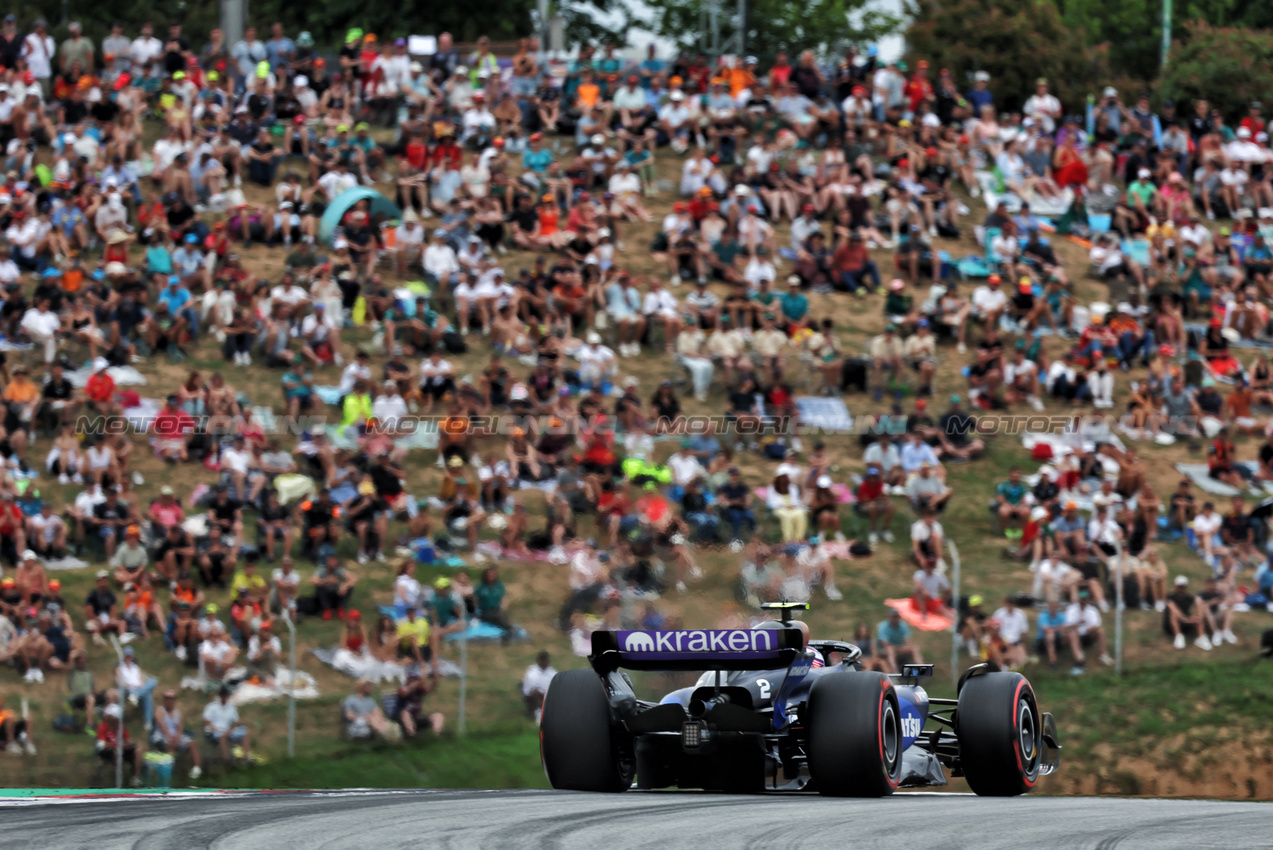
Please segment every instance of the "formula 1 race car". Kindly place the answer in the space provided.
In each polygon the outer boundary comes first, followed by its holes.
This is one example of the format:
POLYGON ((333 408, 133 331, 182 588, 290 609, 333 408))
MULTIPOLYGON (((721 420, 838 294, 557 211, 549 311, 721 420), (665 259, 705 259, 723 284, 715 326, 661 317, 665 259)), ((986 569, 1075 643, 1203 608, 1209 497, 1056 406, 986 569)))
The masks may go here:
POLYGON ((649 631, 599 631, 592 634, 591 669, 565 671, 553 677, 544 700, 540 732, 542 761, 551 786, 561 790, 618 792, 635 785, 642 789, 677 787, 747 793, 768 790, 808 790, 831 796, 884 797, 900 787, 945 786, 947 775, 964 777, 978 795, 1011 796, 1031 791, 1039 777, 1057 770, 1060 746, 1052 715, 1040 712, 1030 683, 1019 673, 989 672, 985 664, 974 665, 960 677, 956 699, 930 699, 918 680, 932 675, 933 665, 907 664, 899 676, 861 670, 859 648, 848 642, 807 639, 807 627, 790 616, 805 604, 775 603, 784 619, 762 623, 759 628, 649 631), (630 677, 621 670, 705 671, 694 686, 668 693, 658 704, 637 699, 630 677))

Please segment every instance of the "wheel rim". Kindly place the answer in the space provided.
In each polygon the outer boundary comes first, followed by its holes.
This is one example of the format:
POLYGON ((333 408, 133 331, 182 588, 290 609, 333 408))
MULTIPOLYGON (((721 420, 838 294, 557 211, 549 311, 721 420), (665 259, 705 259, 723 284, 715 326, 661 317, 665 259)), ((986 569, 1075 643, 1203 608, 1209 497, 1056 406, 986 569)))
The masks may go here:
POLYGON ((899 756, 900 746, 900 732, 897 714, 892 701, 885 699, 881 721, 881 730, 883 745, 884 765, 886 773, 891 776, 895 771, 899 756))
POLYGON ((1025 699, 1021 699, 1018 704, 1017 715, 1018 743, 1025 772, 1028 776, 1032 776, 1037 771, 1039 758, 1037 729, 1035 721, 1035 713, 1032 705, 1025 699))

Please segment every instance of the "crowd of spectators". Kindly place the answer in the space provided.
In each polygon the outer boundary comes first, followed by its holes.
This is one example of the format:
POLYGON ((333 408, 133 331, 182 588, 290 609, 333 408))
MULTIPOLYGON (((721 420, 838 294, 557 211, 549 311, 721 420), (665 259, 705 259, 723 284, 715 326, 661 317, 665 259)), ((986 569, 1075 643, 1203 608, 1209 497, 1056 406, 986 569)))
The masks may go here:
MULTIPOLYGON (((530 37, 499 58, 485 37, 463 51, 443 32, 431 56, 409 56, 407 41, 351 29, 337 46, 273 25, 229 45, 217 29, 196 49, 177 20, 162 29, 113 26, 99 46, 73 22, 58 44, 40 19, 23 32, 11 14, 0 32, 0 138, 7 159, 0 189, 0 319, 12 362, 4 362, 0 554, 12 564, 0 591, 0 656, 36 685, 51 671, 68 676, 70 704, 108 757, 121 747, 138 766, 148 747, 199 754, 171 693, 141 671, 135 654, 168 650, 217 695, 202 712, 204 739, 221 758, 250 758, 252 737, 231 698, 240 681, 275 686, 282 672, 279 618, 343 620, 341 650, 403 670, 403 685, 379 702, 364 678, 341 706, 350 738, 442 731, 444 716, 426 708, 446 639, 476 623, 513 637, 498 566, 419 582, 414 568, 458 554, 563 565, 570 590, 556 624, 581 655, 594 629, 674 626, 658 600, 704 579, 703 552, 721 546, 740 564, 727 577, 745 608, 780 599, 839 598, 843 562, 894 542, 897 512, 907 516, 913 614, 954 619, 971 655, 1006 670, 1069 650, 1079 671, 1088 648, 1109 662, 1102 622, 1116 560, 1134 605, 1157 608, 1176 647, 1232 642, 1239 572, 1265 563, 1263 527, 1237 498, 1224 518, 1182 488, 1166 503, 1156 495, 1133 442, 1210 439, 1210 477, 1232 488, 1273 479, 1273 441, 1262 448, 1253 474, 1230 437, 1262 432, 1258 406, 1273 401, 1273 373, 1262 353, 1244 366, 1236 350, 1266 343, 1273 216, 1268 130, 1258 103, 1234 130, 1203 101, 1181 110, 1146 93, 1129 109, 1112 88, 1088 109, 1058 101, 1042 78, 1031 92, 999 92, 996 81, 857 53, 722 57, 623 58, 613 44, 552 58, 530 37), (953 598, 940 519, 954 495, 947 468, 985 460, 978 414, 1048 405, 1077 414, 1061 455, 1030 484, 1018 469, 995 488, 990 518, 1033 573, 1037 636, 1014 596, 989 617, 974 597, 953 598), (76 417, 114 423, 141 398, 115 377, 202 352, 223 358, 218 372, 192 368, 145 423, 145 441, 112 427, 85 437, 76 417), (854 392, 864 475, 852 475, 833 460, 847 437, 802 440, 797 396, 854 392), (1171 531, 1190 532, 1213 574, 1197 597, 1181 575, 1168 595, 1162 549, 1171 531), (76 555, 92 562, 94 589, 68 605, 48 567, 76 555), (98 691, 84 660, 112 639, 129 645, 113 681, 98 691), (883 331, 855 350, 845 308, 877 312, 883 331), (179 472, 143 502, 139 457, 179 472), (367 590, 390 552, 400 558, 390 601, 367 590), (42 451, 48 481, 79 491, 62 506, 32 485, 42 451), (422 455, 436 461, 437 490, 423 495, 407 484, 422 455), (290 440, 264 420, 334 415, 290 440), (1083 303, 1076 282, 1088 275, 1108 284, 1109 300, 1083 303), (418 415, 436 418, 437 448, 411 443, 418 415), (967 267, 944 250, 975 239, 983 256, 967 267), (723 412, 708 429, 682 430, 685 412, 723 412), (1117 441, 1106 418, 1116 393, 1128 401, 1117 441), (356 604, 392 606, 368 634, 356 604), (148 735, 135 742, 121 720, 136 704, 148 735), (264 373, 278 394, 249 398, 264 373), (984 217, 968 208, 994 194, 984 217), (931 398, 949 397, 934 420, 931 398)), ((876 628, 858 627, 867 664, 890 671, 922 657, 900 609, 876 628)), ((553 669, 542 654, 521 682, 528 712, 535 716, 553 669)), ((30 730, 0 704, 4 743, 31 749, 30 730)), ((1267 564, 1255 584, 1273 589, 1267 564)))

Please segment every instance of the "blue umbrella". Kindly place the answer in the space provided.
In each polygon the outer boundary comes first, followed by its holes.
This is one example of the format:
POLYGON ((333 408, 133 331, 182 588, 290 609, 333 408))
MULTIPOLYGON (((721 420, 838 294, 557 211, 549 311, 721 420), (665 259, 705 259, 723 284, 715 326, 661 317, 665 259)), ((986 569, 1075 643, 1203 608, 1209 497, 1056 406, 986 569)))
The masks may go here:
POLYGON ((394 203, 377 191, 364 187, 357 187, 344 192, 328 205, 321 219, 319 237, 324 243, 332 242, 332 234, 339 225, 346 212, 358 202, 365 199, 370 200, 370 213, 373 218, 379 215, 386 219, 401 218, 402 213, 394 203))

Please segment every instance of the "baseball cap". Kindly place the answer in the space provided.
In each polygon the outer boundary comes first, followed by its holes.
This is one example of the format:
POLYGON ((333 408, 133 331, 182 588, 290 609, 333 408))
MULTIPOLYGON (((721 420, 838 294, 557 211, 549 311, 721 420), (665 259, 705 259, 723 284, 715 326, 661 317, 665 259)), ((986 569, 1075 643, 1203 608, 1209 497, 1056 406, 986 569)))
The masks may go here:
POLYGON ((1183 575, 1178 575, 1174 581, 1175 586, 1179 587, 1188 586, 1188 578, 1183 575))
POLYGON ((826 475, 822 475, 817 479, 816 483, 819 488, 827 488, 832 485, 832 481, 830 477, 826 475))

